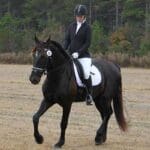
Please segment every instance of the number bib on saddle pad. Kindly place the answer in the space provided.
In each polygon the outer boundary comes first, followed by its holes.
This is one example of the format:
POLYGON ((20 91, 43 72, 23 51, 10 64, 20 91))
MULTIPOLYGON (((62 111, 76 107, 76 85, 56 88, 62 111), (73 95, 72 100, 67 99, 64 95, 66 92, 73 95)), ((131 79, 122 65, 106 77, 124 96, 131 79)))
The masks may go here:
MULTIPOLYGON (((91 73, 92 85, 93 86, 99 86, 97 85, 101 84, 102 80, 102 77, 100 72, 96 66, 94 65, 92 65, 90 75, 91 73)), ((84 84, 83 84, 78 72, 77 67, 75 63, 73 63, 74 71, 77 84, 79 87, 84 87, 84 84)))

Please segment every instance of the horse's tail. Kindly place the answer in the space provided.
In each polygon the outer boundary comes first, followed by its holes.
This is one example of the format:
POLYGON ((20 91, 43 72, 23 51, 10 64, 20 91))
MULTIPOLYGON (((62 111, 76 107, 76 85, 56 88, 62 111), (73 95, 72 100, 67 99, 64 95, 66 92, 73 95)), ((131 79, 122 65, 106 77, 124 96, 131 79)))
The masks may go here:
POLYGON ((113 99, 113 103, 115 115, 117 122, 121 130, 126 131, 127 129, 127 124, 126 120, 124 116, 123 105, 122 90, 122 82, 121 75, 119 80, 117 89, 118 89, 116 92, 116 94, 114 98, 113 99))

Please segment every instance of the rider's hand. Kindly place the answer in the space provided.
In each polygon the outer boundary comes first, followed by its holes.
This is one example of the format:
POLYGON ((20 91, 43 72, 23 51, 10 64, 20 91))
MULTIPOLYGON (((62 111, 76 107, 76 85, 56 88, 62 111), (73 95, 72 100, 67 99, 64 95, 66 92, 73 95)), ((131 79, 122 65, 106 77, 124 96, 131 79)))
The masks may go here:
POLYGON ((72 54, 72 56, 75 60, 76 59, 79 57, 79 53, 77 52, 76 52, 72 54))

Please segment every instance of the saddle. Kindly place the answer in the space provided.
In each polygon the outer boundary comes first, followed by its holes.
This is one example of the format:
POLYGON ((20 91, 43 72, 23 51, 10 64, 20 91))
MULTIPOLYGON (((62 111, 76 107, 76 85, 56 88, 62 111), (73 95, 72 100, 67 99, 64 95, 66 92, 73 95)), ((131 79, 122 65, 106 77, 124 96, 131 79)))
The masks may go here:
MULTIPOLYGON (((85 86, 83 82, 84 78, 84 75, 82 66, 78 60, 74 60, 73 65, 74 71, 76 82, 79 87, 83 87, 85 86)), ((92 86, 97 86, 101 84, 102 80, 102 75, 99 69, 93 64, 92 65, 90 74, 91 76, 92 82, 92 86)))

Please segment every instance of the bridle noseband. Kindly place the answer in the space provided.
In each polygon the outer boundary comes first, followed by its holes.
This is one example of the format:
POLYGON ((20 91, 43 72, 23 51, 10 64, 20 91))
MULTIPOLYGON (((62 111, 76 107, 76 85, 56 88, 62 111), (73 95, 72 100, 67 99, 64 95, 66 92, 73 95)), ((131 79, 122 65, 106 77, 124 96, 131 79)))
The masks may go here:
POLYGON ((38 70, 38 72, 46 74, 46 69, 41 68, 37 67, 33 67, 32 70, 32 71, 37 72, 38 70))
POLYGON ((46 70, 45 69, 37 67, 33 67, 32 70, 38 71, 42 72, 46 70))

